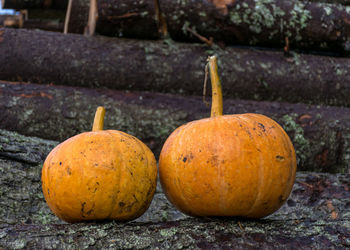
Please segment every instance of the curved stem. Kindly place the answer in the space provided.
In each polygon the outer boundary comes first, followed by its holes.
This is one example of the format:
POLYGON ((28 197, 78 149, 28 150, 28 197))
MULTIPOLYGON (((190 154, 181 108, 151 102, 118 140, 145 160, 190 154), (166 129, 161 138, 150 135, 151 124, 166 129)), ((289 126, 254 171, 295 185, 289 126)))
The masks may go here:
POLYGON ((214 117, 223 115, 223 110, 222 89, 221 84, 218 73, 217 58, 216 56, 212 56, 208 59, 209 63, 210 75, 211 80, 212 92, 212 100, 211 113, 211 117, 214 117))
POLYGON ((95 115, 93 124, 92 131, 98 131, 103 130, 104 120, 105 112, 105 108, 101 106, 97 108, 95 115))

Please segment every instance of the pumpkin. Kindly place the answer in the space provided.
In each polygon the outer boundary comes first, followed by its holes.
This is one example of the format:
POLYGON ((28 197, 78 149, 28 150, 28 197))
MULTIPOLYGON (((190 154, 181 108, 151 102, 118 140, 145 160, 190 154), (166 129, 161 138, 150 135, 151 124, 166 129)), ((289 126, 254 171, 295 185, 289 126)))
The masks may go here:
POLYGON ((134 219, 142 215, 150 205, 156 188, 157 170, 155 157, 149 148, 137 138, 123 132, 115 130, 103 130, 103 120, 105 111, 104 107, 99 107, 96 112, 94 123, 92 131, 79 134, 61 143, 50 152, 45 161, 42 170, 42 188, 46 202, 54 214, 63 220, 69 222, 76 222, 90 220, 104 220, 108 219, 125 221, 134 219))
POLYGON ((221 86, 217 70, 217 60, 215 56, 209 58, 209 66, 212 85, 212 98, 211 117, 187 123, 176 129, 168 138, 162 148, 159 161, 159 174, 162 187, 168 199, 182 212, 194 216, 235 216, 251 218, 261 218, 274 212, 285 202, 289 195, 295 180, 296 168, 296 157, 294 148, 288 136, 280 125, 271 119, 263 115, 250 113, 246 114, 223 115, 223 110, 221 86))

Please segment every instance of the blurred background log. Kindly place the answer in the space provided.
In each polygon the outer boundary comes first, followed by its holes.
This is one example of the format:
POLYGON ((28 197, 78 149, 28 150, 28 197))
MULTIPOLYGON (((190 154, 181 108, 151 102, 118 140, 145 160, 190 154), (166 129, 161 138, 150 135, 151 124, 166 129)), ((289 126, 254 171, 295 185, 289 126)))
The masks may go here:
POLYGON ((2 8, 5 9, 13 9, 17 10, 28 9, 56 9, 65 10, 67 6, 68 0, 1 0, 3 5, 2 8))
POLYGON ((23 19, 22 15, 0 15, 0 27, 17 28, 22 28, 23 26, 23 19))
POLYGON ((45 30, 49 31, 62 32, 63 30, 63 22, 58 19, 26 19, 21 15, 0 15, 0 27, 15 28, 36 29, 45 30))
POLYGON ((61 32, 63 31, 63 22, 57 19, 58 20, 46 19, 28 19, 23 22, 23 24, 22 28, 29 29, 37 29, 50 31, 61 32))
POLYGON ((326 3, 339 4, 349 6, 350 4, 350 0, 302 0, 300 1, 309 2, 313 2, 324 3, 322 2, 326 3))
POLYGON ((242 48, 211 49, 201 45, 159 41, 132 40, 103 37, 85 37, 81 35, 63 34, 52 32, 18 29, 1 29, 0 56, 0 79, 16 81, 27 81, 39 83, 53 83, 89 87, 104 87, 114 89, 152 91, 170 93, 178 93, 184 95, 202 95, 203 91, 204 69, 208 55, 216 54, 219 59, 219 71, 223 85, 224 97, 257 100, 281 100, 289 102, 299 102, 330 105, 350 106, 350 59, 292 53, 290 57, 285 57, 282 51, 271 51, 242 48))
MULTIPOLYGON (((171 132, 184 123, 210 116, 210 110, 202 101, 202 97, 187 97, 176 95, 141 92, 116 91, 97 89, 78 88, 50 85, 25 84, 6 82, 0 82, 0 128, 18 132, 25 135, 37 136, 48 139, 62 141, 74 135, 91 129, 94 113, 97 106, 105 106, 107 110, 105 121, 105 128, 121 130, 135 136, 143 141, 158 155, 164 142, 171 132)), ((322 172, 350 172, 349 166, 350 152, 350 108, 312 106, 303 104, 294 104, 271 102, 259 102, 228 99, 224 101, 224 114, 255 113, 264 114, 276 120, 288 133, 296 149, 299 170, 304 170, 322 172)))
POLYGON ((129 0, 99 0, 97 3, 98 19, 96 28, 96 32, 102 35, 106 35, 120 37, 156 39, 161 37, 158 27, 156 11, 155 0, 139 0, 130 2, 129 0))
POLYGON ((169 34, 174 39, 180 41, 199 41, 197 37, 193 35, 193 31, 209 39, 211 37, 217 42, 223 42, 227 44, 253 45, 258 46, 283 48, 285 45, 285 38, 288 37, 291 49, 323 50, 343 52, 350 52, 350 13, 346 7, 347 6, 308 2, 297 0, 284 1, 276 0, 267 1, 261 0, 231 0, 223 1, 205 0, 197 1, 187 0, 181 1, 161 0, 160 5, 161 11, 165 15, 169 34))

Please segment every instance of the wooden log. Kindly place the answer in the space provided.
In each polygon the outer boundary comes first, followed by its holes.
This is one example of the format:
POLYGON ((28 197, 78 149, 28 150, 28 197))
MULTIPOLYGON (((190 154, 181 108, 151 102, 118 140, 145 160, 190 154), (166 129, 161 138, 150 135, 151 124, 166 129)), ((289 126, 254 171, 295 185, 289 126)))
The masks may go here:
POLYGON ((297 48, 311 50, 325 50, 343 52, 350 52, 350 11, 346 6, 321 3, 304 2, 297 0, 285 1, 273 0, 269 1, 261 0, 228 0, 224 1, 204 0, 198 1, 186 0, 182 1, 162 0, 160 3, 161 10, 166 17, 168 32, 173 39, 181 41, 199 41, 194 32, 208 38, 212 37, 216 41, 220 41, 230 44, 252 45, 282 48, 285 46, 285 39, 287 36, 292 49, 297 48))
POLYGON ((56 9, 65 10, 67 6, 68 1, 66 0, 2 0, 2 8, 7 9, 14 9, 18 10, 27 9, 56 9))
POLYGON ((203 91, 204 69, 208 55, 215 53, 219 59, 219 70, 223 86, 224 96, 228 98, 235 98, 259 100, 274 100, 320 104, 350 106, 350 59, 292 53, 292 57, 285 57, 281 51, 266 51, 240 48, 212 49, 201 45, 154 41, 134 40, 100 37, 87 37, 69 34, 65 35, 51 32, 28 30, 2 29, 0 48, 0 79, 7 80, 52 83, 90 87, 105 87, 115 89, 143 90, 174 93, 201 95, 203 91))
POLYGON ((23 22, 23 24, 22 28, 29 29, 37 29, 50 31, 61 32, 63 31, 63 22, 62 22, 58 19, 55 20, 51 19, 28 19, 23 22))
POLYGON ((64 10, 46 9, 31 9, 27 11, 28 14, 28 18, 26 19, 44 19, 55 20, 59 20, 62 22, 64 21, 65 17, 65 12, 64 10))
POLYGON ((161 34, 158 28, 155 0, 139 0, 131 2, 128 0, 99 0, 97 3, 98 20, 96 26, 96 32, 102 35, 107 35, 121 37, 155 39, 160 38, 161 34))
POLYGON ((302 0, 300 1, 310 2, 323 3, 327 3, 338 4, 348 6, 350 5, 350 0, 302 0))
POLYGON ((345 249, 350 246, 348 238, 349 232, 349 227, 346 219, 335 220, 329 219, 313 219, 305 218, 298 220, 291 220, 287 218, 277 221, 266 220, 258 221, 244 221, 237 219, 230 219, 190 218, 185 220, 154 223, 117 223, 113 222, 69 224, 59 225, 55 224, 41 225, 1 225, 0 232, 2 236, 0 246, 6 249, 27 249, 55 249, 59 246, 60 248, 87 249, 93 248, 106 249, 122 249, 126 248, 135 249, 141 248, 148 249, 178 249, 182 248, 197 249, 249 249, 253 248, 266 249, 345 249))
MULTIPOLYGON (((61 141, 79 133, 91 130, 92 121, 96 107, 102 105, 106 107, 107 111, 105 122, 106 129, 115 129, 124 131, 135 136, 145 142, 158 156, 161 148, 166 139, 174 129, 187 122, 209 116, 209 109, 202 101, 201 97, 183 97, 175 95, 150 93, 151 92, 123 92, 107 90, 78 88, 49 85, 23 84, 6 82, 0 82, 0 128, 49 139, 61 141)), ((281 124, 289 135, 295 147, 298 159, 298 170, 304 170, 322 172, 350 172, 348 161, 350 157, 350 108, 327 107, 271 102, 261 102, 234 100, 225 100, 224 105, 225 114, 254 113, 264 114, 274 119, 281 124)))
POLYGON ((182 214, 169 203, 159 185, 150 207, 143 216, 132 222, 126 223, 109 222, 68 224, 61 221, 51 213, 42 196, 40 177, 43 155, 47 154, 57 143, 37 138, 23 136, 12 132, 0 130, 0 141, 3 148, 0 153, 4 152, 0 159, 0 181, 1 185, 0 194, 0 247, 6 249, 24 249, 79 248, 157 248, 180 248, 180 246, 190 248, 239 248, 246 249, 251 246, 265 248, 330 248, 341 249, 349 246, 348 234, 350 229, 348 208, 350 196, 349 189, 349 174, 326 174, 306 172, 297 172, 296 181, 289 199, 279 210, 265 219, 257 220, 246 220, 235 218, 191 218, 182 214))

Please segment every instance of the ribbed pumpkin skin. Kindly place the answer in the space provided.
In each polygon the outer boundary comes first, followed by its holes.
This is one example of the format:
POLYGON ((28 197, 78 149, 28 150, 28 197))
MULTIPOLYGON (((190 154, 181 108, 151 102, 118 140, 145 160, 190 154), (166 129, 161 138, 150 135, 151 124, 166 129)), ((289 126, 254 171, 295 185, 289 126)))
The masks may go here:
POLYGON ((136 138, 123 132, 111 130, 91 132, 83 133, 73 137, 60 144, 49 153, 42 170, 42 187, 45 199, 51 210, 59 217, 68 222, 75 222, 89 220, 111 219, 116 220, 131 220, 143 214, 149 206, 153 197, 156 187, 157 170, 156 161, 153 154, 148 147, 136 138))
POLYGON ((241 115, 226 115, 194 121, 180 127, 173 132, 165 143, 161 152, 159 163, 159 171, 162 187, 168 199, 181 211, 189 215, 198 216, 239 216, 251 218, 260 218, 275 212, 285 201, 289 195, 295 180, 296 166, 296 158, 294 148, 287 134, 276 122, 265 116, 257 114, 245 114, 241 115))

